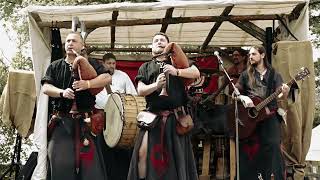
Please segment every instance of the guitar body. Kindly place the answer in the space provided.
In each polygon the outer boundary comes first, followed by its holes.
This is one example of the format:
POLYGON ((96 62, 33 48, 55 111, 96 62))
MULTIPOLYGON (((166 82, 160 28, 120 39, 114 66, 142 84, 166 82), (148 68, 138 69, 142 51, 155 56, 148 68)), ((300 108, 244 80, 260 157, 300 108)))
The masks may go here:
MULTIPOLYGON (((238 124, 239 134, 239 139, 243 139, 249 137, 255 131, 257 123, 262 121, 270 117, 275 114, 275 111, 270 112, 270 111, 266 106, 282 92, 281 88, 278 88, 277 90, 264 100, 258 97, 250 97, 253 102, 255 106, 256 107, 250 107, 246 108, 241 104, 243 103, 238 102, 239 118, 238 124)), ((232 104, 230 110, 228 114, 228 121, 229 131, 231 135, 235 135, 236 130, 235 121, 235 104, 232 104)), ((296 74, 294 78, 290 80, 287 84, 289 87, 294 83, 299 80, 301 80, 310 74, 310 72, 307 68, 303 67, 302 67, 300 73, 296 74)))
MULTIPOLYGON (((257 123, 264 120, 274 114, 269 112, 264 107, 261 111, 257 111, 254 107, 249 107, 245 108, 241 102, 238 102, 238 109, 239 113, 238 114, 240 121, 238 124, 239 134, 239 139, 243 139, 248 137, 253 134, 256 128, 257 123)), ((229 131, 234 137, 236 132, 235 119, 235 104, 231 104, 232 108, 230 108, 230 112, 228 114, 228 123, 229 131)), ((263 100, 261 98, 257 97, 251 97, 252 100, 255 105, 259 104, 263 100)))

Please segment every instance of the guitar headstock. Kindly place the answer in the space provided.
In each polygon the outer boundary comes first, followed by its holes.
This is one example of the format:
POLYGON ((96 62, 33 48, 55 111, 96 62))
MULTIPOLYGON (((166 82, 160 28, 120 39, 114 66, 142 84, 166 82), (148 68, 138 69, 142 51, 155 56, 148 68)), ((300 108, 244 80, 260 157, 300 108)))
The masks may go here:
POLYGON ((297 81, 299 80, 303 80, 304 78, 310 74, 310 70, 309 72, 308 68, 304 67, 302 67, 300 72, 299 73, 295 75, 294 79, 297 81))

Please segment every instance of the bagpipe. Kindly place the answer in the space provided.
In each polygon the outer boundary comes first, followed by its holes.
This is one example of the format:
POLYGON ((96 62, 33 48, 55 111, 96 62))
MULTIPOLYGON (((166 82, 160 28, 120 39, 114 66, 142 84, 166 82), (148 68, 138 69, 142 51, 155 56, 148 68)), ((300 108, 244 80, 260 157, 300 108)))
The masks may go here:
MULTIPOLYGON (((164 56, 168 59, 170 59, 172 65, 177 69, 184 69, 190 67, 189 61, 187 57, 179 45, 173 42, 172 42, 167 44, 167 45, 162 53, 153 57, 154 59, 158 57, 164 56)), ((189 132, 193 127, 193 121, 190 115, 188 114, 187 113, 183 107, 178 107, 180 108, 176 108, 174 113, 177 119, 176 130, 178 134, 183 135, 189 132)), ((166 84, 162 89, 160 96, 168 96, 169 83, 169 74, 165 73, 166 80, 166 84)), ((190 84, 195 80, 193 79, 183 78, 183 80, 184 86, 188 86, 190 84)), ((160 64, 160 71, 161 73, 161 69, 165 64, 166 63, 161 63, 163 64, 160 64)))

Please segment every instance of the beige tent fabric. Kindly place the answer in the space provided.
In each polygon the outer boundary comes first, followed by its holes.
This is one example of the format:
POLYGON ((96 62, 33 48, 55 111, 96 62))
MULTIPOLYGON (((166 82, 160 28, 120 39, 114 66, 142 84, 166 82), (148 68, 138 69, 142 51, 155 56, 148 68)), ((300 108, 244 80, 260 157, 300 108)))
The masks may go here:
POLYGON ((274 45, 272 64, 276 70, 281 74, 285 82, 287 82, 293 78, 299 71, 300 67, 307 67, 311 73, 309 77, 303 81, 298 81, 297 83, 299 88, 296 94, 295 102, 289 103, 287 105, 288 114, 287 117, 287 125, 283 124, 283 136, 284 154, 286 158, 287 167, 292 167, 294 164, 294 180, 302 180, 304 175, 304 171, 303 167, 305 163, 305 158, 309 148, 310 144, 312 125, 314 117, 315 99, 315 83, 314 66, 312 56, 312 49, 310 41, 283 41, 275 44, 274 45))
POLYGON ((18 70, 14 70, 9 72, 7 83, 3 92, 1 96, 0 103, 0 110, 2 113, 2 118, 4 123, 8 126, 12 126, 16 128, 18 132, 22 137, 26 137, 30 134, 29 130, 34 128, 31 127, 33 114, 36 100, 36 94, 35 85, 34 72, 18 70))
MULTIPOLYGON (((118 11, 118 20, 135 20, 161 18, 166 16, 167 9, 174 8, 172 15, 173 18, 180 17, 213 16, 220 16, 227 6, 233 7, 229 15, 270 15, 278 14, 282 16, 289 15, 296 6, 300 3, 308 3, 310 0, 240 0, 184 1, 169 1, 146 3, 133 3, 129 2, 79 6, 28 6, 25 10, 31 16, 36 17, 39 22, 51 24, 55 22, 70 21, 74 17, 79 17, 80 21, 90 22, 99 21, 112 20, 112 11, 118 11)), ((166 31, 171 41, 178 43, 181 47, 197 47, 202 45, 208 34, 215 22, 195 22, 189 23, 170 24, 166 31)), ((162 24, 148 24, 150 25, 127 26, 116 26, 115 37, 115 47, 135 47, 148 46, 153 35, 161 29, 162 24)), ((260 41, 228 21, 224 21, 209 43, 209 46, 219 47, 236 46, 248 46, 261 44, 260 41)), ((110 48, 111 40, 111 35, 109 26, 105 27, 99 27, 89 34, 86 40, 86 45, 104 45, 110 48)), ((308 12, 305 10, 309 7, 307 5, 300 16, 302 20, 290 22, 290 30, 301 40, 305 39, 300 37, 307 37, 308 27, 308 12)), ((253 23, 263 29, 273 26, 274 20, 254 20, 253 23)), ((60 28, 61 38, 64 42, 66 35, 70 30, 68 26, 67 28, 60 28)), ((274 22, 277 27, 278 22, 274 22)))
POLYGON ((32 57, 33 67, 35 72, 36 88, 36 93, 38 98, 37 105, 38 110, 37 111, 35 123, 34 128, 34 143, 38 152, 38 156, 37 165, 34 171, 31 180, 46 180, 47 170, 47 133, 48 111, 48 96, 43 93, 41 88, 40 81, 44 75, 48 66, 49 66, 51 58, 50 35, 50 28, 44 28, 40 29, 37 25, 35 21, 32 16, 29 16, 29 27, 30 39, 32 46, 32 57))

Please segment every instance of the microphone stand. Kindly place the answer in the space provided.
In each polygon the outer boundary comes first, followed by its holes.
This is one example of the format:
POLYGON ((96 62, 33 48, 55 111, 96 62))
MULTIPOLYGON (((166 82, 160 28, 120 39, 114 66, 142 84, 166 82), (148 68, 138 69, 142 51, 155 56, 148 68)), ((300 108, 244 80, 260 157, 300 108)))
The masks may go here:
POLYGON ((238 110, 237 100, 240 95, 240 94, 239 90, 235 87, 235 85, 232 81, 232 80, 226 70, 223 65, 223 62, 217 51, 214 54, 217 58, 219 62, 219 64, 224 73, 234 89, 235 101, 235 123, 234 121, 235 125, 236 133, 235 132, 236 148, 236 179, 238 180, 240 179, 239 174, 240 174, 239 171, 239 134, 238 123, 242 124, 241 120, 239 119, 238 110))

